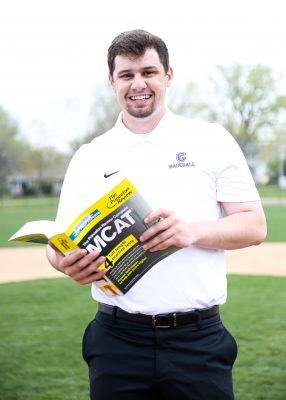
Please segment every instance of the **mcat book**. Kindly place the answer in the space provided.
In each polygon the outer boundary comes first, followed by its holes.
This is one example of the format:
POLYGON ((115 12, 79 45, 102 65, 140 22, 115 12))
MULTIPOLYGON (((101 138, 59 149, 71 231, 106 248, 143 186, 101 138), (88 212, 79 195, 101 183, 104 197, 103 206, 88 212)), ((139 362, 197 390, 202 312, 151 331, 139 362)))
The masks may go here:
POLYGON ((127 178, 125 178, 111 190, 79 215, 63 232, 54 221, 45 220, 28 222, 11 237, 8 241, 32 242, 46 244, 50 241, 59 251, 66 256, 80 248, 86 249, 90 253, 98 250, 106 259, 99 269, 107 268, 107 272, 104 278, 94 283, 108 296, 124 295, 144 274, 158 262, 179 249, 175 247, 168 247, 152 253, 144 250, 139 238, 144 231, 152 225, 144 223, 144 218, 153 210, 150 206, 127 178))

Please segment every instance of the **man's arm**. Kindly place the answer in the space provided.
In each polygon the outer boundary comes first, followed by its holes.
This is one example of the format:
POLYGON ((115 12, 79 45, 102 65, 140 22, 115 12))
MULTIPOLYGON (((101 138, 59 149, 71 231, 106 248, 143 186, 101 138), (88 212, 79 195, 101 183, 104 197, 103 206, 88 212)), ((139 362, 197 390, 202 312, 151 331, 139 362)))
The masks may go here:
POLYGON ((145 220, 146 224, 159 218, 160 221, 147 230, 140 238, 144 245, 144 250, 156 251, 166 246, 187 247, 194 245, 200 247, 212 249, 221 249, 228 250, 241 248, 259 244, 265 239, 267 231, 266 226, 266 220, 260 200, 251 202, 231 203, 226 202, 221 204, 226 216, 216 221, 185 222, 175 213, 167 210, 159 209, 149 214, 145 220))
POLYGON ((70 255, 68 256, 63 256, 60 252, 50 245, 47 245, 47 257, 50 263, 54 268, 67 275, 80 284, 86 284, 91 283, 102 278, 106 273, 106 268, 98 271, 98 267, 105 261, 105 257, 101 256, 99 252, 87 253, 87 251, 83 249, 78 250, 70 255))

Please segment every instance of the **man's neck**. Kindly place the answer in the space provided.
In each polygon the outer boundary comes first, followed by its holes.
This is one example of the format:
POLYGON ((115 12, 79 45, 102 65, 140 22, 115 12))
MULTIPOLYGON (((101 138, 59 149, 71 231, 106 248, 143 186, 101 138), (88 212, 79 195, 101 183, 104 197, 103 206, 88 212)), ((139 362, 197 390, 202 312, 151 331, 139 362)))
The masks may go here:
POLYGON ((165 107, 147 117, 142 118, 134 117, 123 111, 122 117, 122 121, 125 126, 132 132, 136 134, 142 134, 152 132, 156 127, 162 118, 165 113, 166 110, 165 107))

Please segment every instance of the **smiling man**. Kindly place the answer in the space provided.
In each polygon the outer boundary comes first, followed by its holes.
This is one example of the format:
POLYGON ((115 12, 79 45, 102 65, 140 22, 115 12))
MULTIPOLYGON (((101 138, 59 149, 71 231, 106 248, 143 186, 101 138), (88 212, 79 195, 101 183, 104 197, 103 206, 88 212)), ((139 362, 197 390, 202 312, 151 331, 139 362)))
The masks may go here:
POLYGON ((158 221, 140 236, 145 251, 154 252, 168 246, 176 246, 179 250, 158 263, 149 271, 123 296, 106 297, 94 283, 107 272, 98 268, 105 260, 98 250, 88 253, 84 249, 64 257, 49 245, 47 249, 48 258, 53 266, 81 284, 92 284, 92 297, 98 304, 98 312, 86 329, 83 340, 83 356, 89 367, 90 399, 127 400, 176 399, 185 400, 233 400, 232 369, 237 353, 236 342, 220 320, 219 307, 227 298, 226 264, 224 250, 241 248, 262 243, 266 234, 266 223, 259 196, 242 152, 229 132, 219 125, 189 120, 173 114, 166 106, 166 91, 172 80, 173 71, 169 64, 168 50, 163 40, 141 29, 122 33, 114 39, 108 51, 109 80, 122 110, 114 127, 109 131, 80 148, 74 156, 66 173, 57 214, 57 222, 65 226, 69 224, 71 216, 76 215, 104 194, 124 177, 128 177, 153 207, 153 211, 145 219, 146 224, 158 221))

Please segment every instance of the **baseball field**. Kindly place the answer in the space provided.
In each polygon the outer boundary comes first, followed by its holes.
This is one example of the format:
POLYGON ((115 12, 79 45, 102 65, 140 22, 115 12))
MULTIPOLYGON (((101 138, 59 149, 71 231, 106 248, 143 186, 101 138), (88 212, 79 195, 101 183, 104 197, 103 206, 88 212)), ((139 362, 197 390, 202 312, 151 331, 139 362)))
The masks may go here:
MULTIPOLYGON (((84 328, 96 311, 96 304, 91 300, 89 287, 77 285, 51 268, 46 260, 44 246, 28 245, 22 247, 7 244, 7 238, 26 221, 33 219, 54 219, 57 199, 42 200, 5 202, 0 207, 1 232, 0 237, 0 311, 1 315, 0 330, 0 400, 83 400, 88 398, 88 379, 86 367, 81 357, 81 339, 84 328)), ((224 322, 238 342, 239 354, 234 370, 234 385, 237 400, 284 400, 286 396, 286 382, 285 378, 286 362, 285 352, 286 334, 285 306, 286 300, 286 208, 284 204, 276 201, 275 205, 265 207, 268 223, 268 237, 265 243, 257 247, 227 252, 228 268, 228 301, 221 309, 224 322)))

